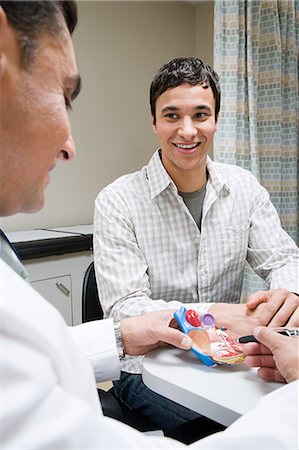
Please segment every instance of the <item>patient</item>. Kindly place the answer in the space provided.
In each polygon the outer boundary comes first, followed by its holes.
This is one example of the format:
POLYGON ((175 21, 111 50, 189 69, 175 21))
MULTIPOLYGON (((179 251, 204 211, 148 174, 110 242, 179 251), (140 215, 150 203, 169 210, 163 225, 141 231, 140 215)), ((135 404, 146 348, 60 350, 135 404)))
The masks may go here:
MULTIPOLYGON (((278 215, 266 191, 250 173, 240 167, 214 162, 208 156, 217 126, 220 104, 220 85, 217 73, 198 58, 179 58, 166 63, 155 75, 150 88, 150 101, 153 131, 160 145, 148 164, 139 171, 119 178, 100 192, 95 202, 94 231, 95 268, 99 293, 105 316, 119 319, 165 308, 177 309, 183 305, 200 313, 211 312, 216 319, 217 324, 239 334, 250 334, 255 325, 298 326, 298 297, 294 292, 299 292, 298 275, 299 252, 295 243, 281 227, 278 215), (269 284, 270 291, 254 293, 247 306, 240 303, 245 261, 269 284)), ((115 384, 115 389, 119 397, 133 408, 146 415, 163 429, 194 419, 198 415, 150 391, 142 382, 142 358, 125 357, 121 362, 122 376, 115 384)))

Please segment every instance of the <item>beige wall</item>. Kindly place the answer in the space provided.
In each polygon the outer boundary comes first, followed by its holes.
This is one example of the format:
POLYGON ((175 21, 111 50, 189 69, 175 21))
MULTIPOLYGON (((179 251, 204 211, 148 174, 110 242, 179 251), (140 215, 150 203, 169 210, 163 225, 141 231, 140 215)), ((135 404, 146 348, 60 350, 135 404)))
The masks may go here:
POLYGON ((203 1, 196 5, 195 10, 195 56, 203 60, 213 67, 213 54, 214 32, 214 1, 203 1))
POLYGON ((156 143, 151 130, 148 94, 150 82, 157 69, 163 64, 173 58, 181 56, 198 56, 212 63, 213 13, 213 2, 201 2, 196 5, 181 1, 174 2, 170 1, 98 2, 80 1, 79 6, 79 24, 74 35, 74 41, 79 69, 83 82, 83 90, 74 104, 74 111, 70 113, 72 127, 77 149, 77 158, 70 164, 60 163, 51 175, 51 183, 46 192, 46 205, 42 211, 33 215, 18 215, 0 220, 0 225, 7 231, 15 231, 25 229, 83 224, 92 222, 94 199, 101 188, 122 174, 134 171, 145 165, 156 147, 156 143))

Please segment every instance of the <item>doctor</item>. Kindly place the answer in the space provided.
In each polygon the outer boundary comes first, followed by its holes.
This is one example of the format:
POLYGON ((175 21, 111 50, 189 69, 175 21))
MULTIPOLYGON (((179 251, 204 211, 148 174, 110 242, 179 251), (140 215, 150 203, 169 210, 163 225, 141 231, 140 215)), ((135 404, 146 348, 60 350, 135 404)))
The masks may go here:
MULTIPOLYGON (((191 341, 177 330, 169 327, 172 315, 167 311, 157 312, 135 318, 126 319, 114 325, 112 320, 101 320, 68 329, 59 313, 28 284, 24 268, 15 255, 4 235, 0 237, 1 323, 1 426, 0 449, 98 449, 183 448, 184 444, 164 438, 145 436, 119 422, 102 416, 94 380, 115 379, 119 376, 119 352, 137 356, 166 342, 184 349, 190 348, 191 341)), ((77 19, 76 3, 72 1, 0 1, 0 216, 6 216, 21 212, 36 212, 44 205, 44 191, 49 181, 49 174, 59 160, 70 160, 76 155, 68 120, 67 111, 80 89, 80 79, 78 75, 71 38, 77 19)), ((296 397, 298 389, 298 354, 290 361, 285 359, 286 352, 298 345, 298 341, 283 337, 270 330, 259 328, 254 332, 267 347, 255 346, 247 363, 262 365, 271 379, 278 375, 290 383, 263 399, 257 407, 224 432, 193 444, 191 448, 291 448, 297 445, 296 397), (258 358, 267 351, 267 357, 258 358)))

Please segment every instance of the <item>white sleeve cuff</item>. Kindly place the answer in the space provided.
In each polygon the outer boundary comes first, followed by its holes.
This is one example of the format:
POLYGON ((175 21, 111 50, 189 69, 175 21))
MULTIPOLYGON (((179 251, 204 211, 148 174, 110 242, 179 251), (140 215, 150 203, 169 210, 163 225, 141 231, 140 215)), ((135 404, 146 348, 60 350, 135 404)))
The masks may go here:
POLYGON ((104 319, 84 323, 77 326, 69 327, 70 333, 83 354, 92 366, 94 371, 97 382, 120 379, 120 363, 117 350, 113 324, 113 319, 104 319))

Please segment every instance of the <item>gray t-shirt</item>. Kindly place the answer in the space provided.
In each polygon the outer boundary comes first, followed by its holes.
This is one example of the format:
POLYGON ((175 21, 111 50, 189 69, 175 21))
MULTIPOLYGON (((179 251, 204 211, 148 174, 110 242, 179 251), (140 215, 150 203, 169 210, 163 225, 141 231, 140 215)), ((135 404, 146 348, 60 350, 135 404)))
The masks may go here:
POLYGON ((194 192, 186 193, 179 191, 179 195, 183 198, 184 202, 189 210, 197 225, 200 231, 201 229, 201 223, 203 204, 205 196, 206 190, 206 184, 199 190, 194 192))

